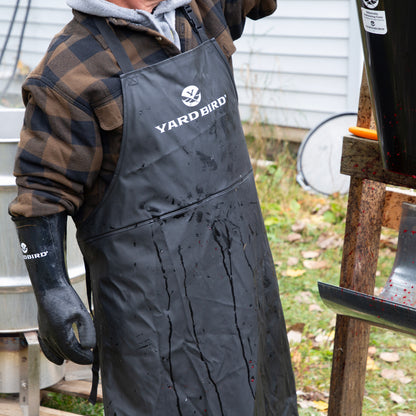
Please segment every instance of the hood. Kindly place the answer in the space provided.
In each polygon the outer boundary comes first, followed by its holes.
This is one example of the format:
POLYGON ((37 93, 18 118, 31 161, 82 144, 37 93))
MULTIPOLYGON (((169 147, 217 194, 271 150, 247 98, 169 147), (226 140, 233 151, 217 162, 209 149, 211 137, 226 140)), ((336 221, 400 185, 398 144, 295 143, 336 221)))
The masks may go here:
POLYGON ((190 0, 164 0, 154 9, 153 13, 137 9, 131 9, 118 6, 106 0, 67 0, 67 5, 73 9, 94 16, 119 18, 154 29, 175 43, 179 48, 180 42, 175 29, 175 10, 178 8, 190 3, 190 0))

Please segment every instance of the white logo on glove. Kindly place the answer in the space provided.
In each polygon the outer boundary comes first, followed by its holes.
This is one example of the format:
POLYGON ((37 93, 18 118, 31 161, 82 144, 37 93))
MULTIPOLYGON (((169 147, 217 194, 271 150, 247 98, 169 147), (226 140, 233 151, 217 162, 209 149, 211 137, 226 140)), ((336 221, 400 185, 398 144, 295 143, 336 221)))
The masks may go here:
POLYGON ((23 259, 25 260, 29 260, 43 258, 47 256, 48 255, 48 251, 40 252, 41 253, 28 254, 28 248, 26 244, 25 243, 21 243, 20 245, 23 253, 23 259))

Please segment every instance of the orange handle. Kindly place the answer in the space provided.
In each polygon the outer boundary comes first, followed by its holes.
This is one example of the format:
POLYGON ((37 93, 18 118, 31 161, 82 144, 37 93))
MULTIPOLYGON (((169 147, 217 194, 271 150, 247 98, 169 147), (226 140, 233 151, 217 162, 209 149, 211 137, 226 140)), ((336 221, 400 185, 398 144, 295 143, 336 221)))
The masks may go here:
POLYGON ((377 131, 372 129, 368 129, 359 127, 350 127, 349 130, 351 133, 359 137, 361 137, 373 140, 378 140, 377 133, 377 131))

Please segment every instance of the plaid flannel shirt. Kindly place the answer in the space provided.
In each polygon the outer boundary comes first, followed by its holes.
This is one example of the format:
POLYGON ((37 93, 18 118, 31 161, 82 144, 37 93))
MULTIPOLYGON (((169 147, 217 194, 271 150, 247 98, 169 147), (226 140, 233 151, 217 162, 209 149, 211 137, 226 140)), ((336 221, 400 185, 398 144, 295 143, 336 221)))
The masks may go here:
MULTIPOLYGON (((119 66, 97 29, 91 16, 74 11, 74 17, 52 41, 42 61, 25 81, 22 90, 26 112, 16 159, 14 172, 18 188, 18 195, 8 208, 12 216, 45 216, 64 211, 81 221, 89 215, 102 199, 112 178, 118 160, 123 128, 123 108, 119 66)), ((235 49, 233 41, 242 35, 246 15, 254 20, 270 14, 276 9, 276 0, 191 0, 192 9, 203 24, 209 38, 214 38, 231 62, 231 56, 235 49)), ((120 19, 110 18, 110 22, 136 70, 181 53, 175 45, 155 31, 120 19)), ((197 47, 198 41, 187 19, 177 12, 176 28, 180 38, 182 52, 197 47)))

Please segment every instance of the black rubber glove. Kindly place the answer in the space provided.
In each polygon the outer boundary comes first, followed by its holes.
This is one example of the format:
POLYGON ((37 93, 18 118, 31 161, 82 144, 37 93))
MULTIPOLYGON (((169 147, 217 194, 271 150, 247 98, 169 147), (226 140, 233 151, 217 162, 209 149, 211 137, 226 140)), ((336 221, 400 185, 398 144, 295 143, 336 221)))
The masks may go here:
POLYGON ((30 218, 20 217, 14 218, 23 255, 36 298, 38 307, 39 343, 46 357, 55 364, 60 365, 67 359, 79 364, 89 364, 93 362, 93 350, 96 340, 95 329, 90 314, 76 292, 71 285, 67 274, 65 260, 65 249, 67 216, 65 212, 51 216, 30 218), (73 324, 78 327, 79 342, 74 332, 73 324))

